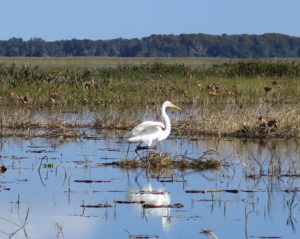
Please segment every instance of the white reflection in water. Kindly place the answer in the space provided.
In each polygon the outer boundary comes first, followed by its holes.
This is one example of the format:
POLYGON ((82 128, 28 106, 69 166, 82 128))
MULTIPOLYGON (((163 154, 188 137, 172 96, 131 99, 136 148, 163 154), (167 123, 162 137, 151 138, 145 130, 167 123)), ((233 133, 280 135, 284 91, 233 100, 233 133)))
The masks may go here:
MULTIPOLYGON (((170 194, 163 189, 161 189, 163 188, 153 189, 151 184, 149 182, 148 185, 142 189, 141 190, 137 190, 135 189, 129 190, 128 199, 130 201, 144 201, 146 205, 147 204, 152 204, 157 206, 164 205, 170 205, 171 201, 170 194)), ((174 221, 169 219, 171 209, 167 207, 165 208, 154 208, 150 209, 151 211, 151 215, 161 217, 161 221, 163 229, 166 231, 171 227, 174 221)), ((136 204, 136 208, 140 211, 144 210, 140 204, 136 204)))

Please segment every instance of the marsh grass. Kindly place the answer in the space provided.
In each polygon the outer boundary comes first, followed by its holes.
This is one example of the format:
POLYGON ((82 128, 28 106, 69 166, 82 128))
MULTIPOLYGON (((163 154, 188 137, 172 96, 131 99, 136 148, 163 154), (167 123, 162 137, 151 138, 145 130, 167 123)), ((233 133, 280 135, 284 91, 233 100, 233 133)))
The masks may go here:
MULTIPOLYGON (((273 106, 268 104, 264 104, 240 107, 233 105, 192 105, 180 106, 183 108, 182 112, 168 112, 172 122, 172 135, 189 136, 195 138, 199 138, 204 135, 211 136, 229 136, 249 138, 296 138, 300 136, 300 111, 299 107, 291 105, 273 106), (262 116, 267 120, 276 120, 276 128, 263 128, 259 126, 259 117, 262 116)), ((124 134, 128 136, 133 127, 145 120, 161 120, 160 105, 148 107, 142 110, 138 107, 135 109, 130 108, 124 109, 120 109, 115 105, 111 105, 81 117, 74 115, 68 118, 65 112, 57 113, 46 113, 43 117, 38 112, 34 112, 22 107, 11 111, 4 111, 0 116, 0 132, 3 136, 8 135, 21 135, 32 137, 40 136, 47 137, 55 136, 76 137, 83 136, 84 129, 88 128, 101 130, 106 129, 112 129, 125 130, 124 134)))
POLYGON ((274 106, 267 104, 259 104, 250 106, 246 105, 239 107, 235 105, 220 107, 205 105, 200 106, 193 112, 187 112, 182 120, 174 123, 173 132, 178 135, 184 135, 199 136, 203 135, 224 136, 233 136, 249 138, 283 138, 300 137, 300 110, 299 106, 287 105, 280 105, 274 106), (276 127, 260 127, 260 123, 258 119, 262 115, 267 121, 276 120, 276 127))
MULTIPOLYGON (((96 58, 76 58, 56 59, 16 58, 1 58, 0 73, 0 104, 8 106, 33 107, 74 107, 80 110, 84 109, 93 110, 100 106, 106 106, 112 108, 95 115, 94 122, 87 127, 102 128, 129 129, 146 119, 142 114, 150 112, 159 120, 161 103, 167 99, 181 106, 184 110, 173 119, 173 133, 185 135, 204 135, 255 137, 299 137, 300 89, 299 79, 300 75, 300 63, 292 60, 234 60, 218 59, 214 61, 210 59, 166 59, 162 58, 156 59, 120 59, 104 58, 100 60, 96 58), (256 119, 260 116, 278 121, 278 126, 272 134, 258 132, 256 119), (135 107, 143 110, 133 111, 135 107)), ((58 118, 48 125, 44 122, 36 123, 34 117, 25 118, 21 115, 14 120, 2 115, 0 120, 2 129, 15 129, 40 127, 67 126, 58 118)), ((74 122, 75 127, 80 123, 74 122)))
POLYGON ((64 114, 55 114, 51 115, 47 114, 43 116, 37 111, 30 110, 25 108, 18 108, 7 110, 0 112, 0 136, 11 136, 34 137, 47 137, 52 138, 52 137, 75 138, 85 136, 81 129, 91 127, 91 124, 82 119, 78 117, 73 116, 72 118, 68 117, 64 114))

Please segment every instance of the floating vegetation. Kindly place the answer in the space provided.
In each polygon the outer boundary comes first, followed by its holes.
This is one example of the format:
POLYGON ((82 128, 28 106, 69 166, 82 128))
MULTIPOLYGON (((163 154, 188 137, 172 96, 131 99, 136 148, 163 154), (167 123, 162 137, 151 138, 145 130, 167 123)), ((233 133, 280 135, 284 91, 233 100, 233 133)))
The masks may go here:
POLYGON ((74 180, 74 182, 81 183, 108 183, 112 181, 107 180, 74 180))
POLYGON ((186 180, 176 180, 172 179, 166 180, 168 179, 163 179, 158 181, 162 183, 171 182, 169 183, 178 182, 186 182, 186 180))
POLYGON ((295 189, 290 189, 282 190, 283 192, 290 193, 300 192, 300 188, 293 188, 295 189))
POLYGON ((98 190, 94 190, 91 192, 95 193, 100 192, 106 192, 115 193, 126 192, 128 191, 122 190, 108 190, 104 191, 98 190))
MULTIPOLYGON (((173 156, 169 153, 164 153, 148 152, 139 159, 138 158, 130 159, 125 159, 120 161, 116 161, 107 163, 102 163, 101 166, 111 166, 115 165, 123 169, 127 169, 148 168, 154 170, 173 169, 177 169, 184 170, 188 169, 199 170, 215 170, 220 168, 225 165, 223 161, 219 158, 217 152, 209 150, 211 151, 204 152, 202 156, 198 158, 192 158, 185 155, 177 156, 173 156), (213 154, 218 157, 213 158, 213 157, 208 158, 208 156, 213 154)), ((172 182, 169 179, 168 182, 172 182)))
POLYGON ((120 167, 120 168, 127 169, 136 169, 144 166, 144 163, 136 159, 127 159, 123 160, 116 162, 109 163, 112 165, 116 165, 120 167))
POLYGON ((264 176, 272 177, 276 177, 278 178, 283 177, 298 178, 300 177, 300 173, 284 173, 286 174, 280 173, 273 174, 271 173, 261 173, 259 174, 250 174, 246 175, 246 178, 250 178, 256 180, 254 179, 258 179, 264 176))
POLYGON ((0 173, 4 173, 8 170, 7 169, 4 165, 0 165, 0 173))
POLYGON ((84 204, 79 207, 88 208, 108 208, 112 207, 112 205, 106 204, 96 204, 94 205, 84 204))
POLYGON ((1 158, 5 159, 20 160, 24 159, 28 159, 28 157, 20 156, 14 156, 16 155, 8 156, 4 156, 0 155, 0 160, 1 158))
POLYGON ((273 239, 284 238, 281 236, 250 236, 252 237, 268 239, 273 239))
POLYGON ((215 189, 213 190, 187 190, 184 192, 189 193, 218 193, 223 192, 234 193, 238 193, 239 191, 240 190, 232 189, 233 190, 227 189, 215 189))
POLYGON ((43 167, 46 168, 51 168, 49 169, 54 168, 55 168, 55 164, 49 163, 43 164, 43 167))
POLYGON ((180 208, 184 207, 184 205, 180 203, 172 204, 165 205, 161 205, 145 203, 144 205, 143 203, 142 207, 145 209, 154 208, 180 208))
POLYGON ((52 153, 56 151, 50 150, 27 150, 26 153, 35 153, 39 154, 44 153, 52 153))
POLYGON ((141 200, 142 201, 125 201, 115 200, 114 203, 121 204, 143 204, 146 202, 141 200))
POLYGON ((165 193, 161 191, 154 191, 150 190, 152 191, 146 190, 140 190, 136 191, 132 191, 131 194, 147 194, 160 195, 164 195, 165 193))
POLYGON ((155 238, 159 238, 159 236, 155 235, 139 234, 132 234, 128 231, 124 229, 129 235, 129 238, 138 239, 144 239, 155 238))
MULTIPOLYGON (((242 192, 249 193, 263 192, 267 192, 267 190, 260 190, 262 189, 255 190, 251 190, 233 189, 203 189, 199 190, 185 190, 186 193, 200 193, 204 194, 209 193, 224 193, 222 192, 231 193, 238 193, 242 192)), ((279 192, 283 192, 290 193, 300 192, 300 188, 291 188, 293 189, 278 190, 279 192)))

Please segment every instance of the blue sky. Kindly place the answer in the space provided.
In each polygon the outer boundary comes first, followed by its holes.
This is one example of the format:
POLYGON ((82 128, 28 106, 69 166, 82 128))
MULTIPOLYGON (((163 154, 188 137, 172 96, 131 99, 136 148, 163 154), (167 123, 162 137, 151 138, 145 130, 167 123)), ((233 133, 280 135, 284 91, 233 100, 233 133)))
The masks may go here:
POLYGON ((296 36, 300 36, 300 0, 181 0, 2 0, 1 4, 0 25, 0 40, 6 40, 13 37, 20 37, 26 40, 35 37, 39 37, 49 41, 75 38, 80 39, 104 39, 145 37, 154 34, 204 33, 209 34, 260 34, 274 32, 296 36))

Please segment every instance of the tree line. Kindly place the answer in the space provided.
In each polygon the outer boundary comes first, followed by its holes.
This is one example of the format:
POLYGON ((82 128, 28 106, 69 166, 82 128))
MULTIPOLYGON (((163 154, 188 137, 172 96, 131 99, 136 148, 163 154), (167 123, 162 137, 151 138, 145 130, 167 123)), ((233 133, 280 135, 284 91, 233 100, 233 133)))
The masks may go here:
POLYGON ((241 58, 283 57, 300 57, 300 37, 296 37, 274 33, 269 33, 261 35, 247 35, 249 34, 233 35, 183 34, 179 35, 153 35, 139 39, 138 38, 126 39, 121 38, 109 40, 90 40, 86 39, 82 40, 76 39, 52 41, 46 41, 40 38, 35 38, 25 41, 21 38, 14 38, 0 41, 0 56, 44 57, 46 56, 53 57, 76 56, 105 56, 128 57, 218 57, 241 58))

